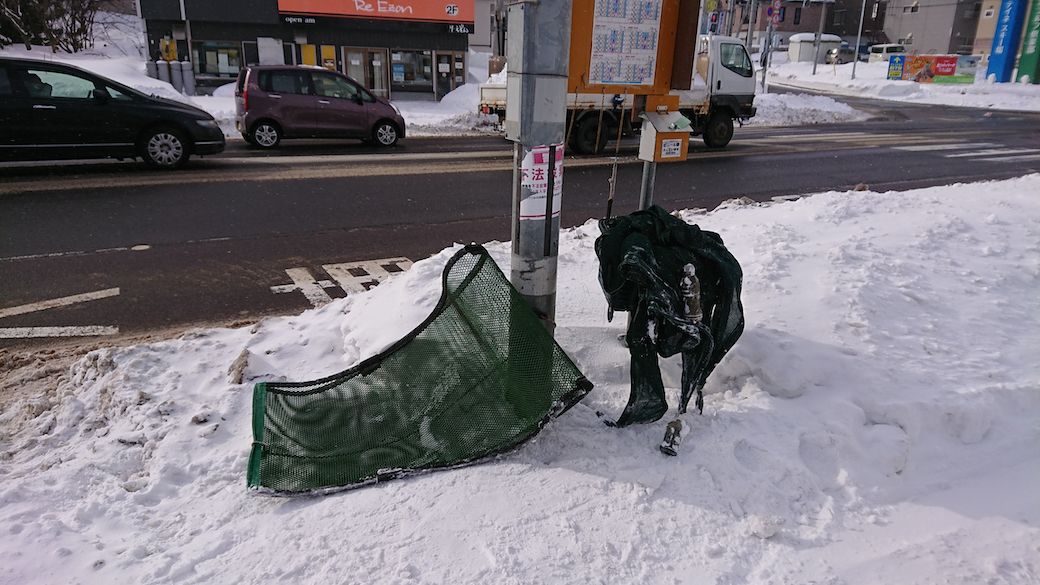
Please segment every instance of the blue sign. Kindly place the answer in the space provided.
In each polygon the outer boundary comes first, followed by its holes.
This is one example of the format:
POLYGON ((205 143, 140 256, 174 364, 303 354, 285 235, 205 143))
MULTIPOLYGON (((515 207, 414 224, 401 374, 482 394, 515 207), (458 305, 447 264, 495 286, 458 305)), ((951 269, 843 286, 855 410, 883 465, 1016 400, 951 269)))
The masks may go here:
POLYGON ((1002 0, 987 71, 987 77, 993 76, 997 82, 1011 82, 1012 73, 1016 60, 1019 42, 1025 17, 1027 0, 1002 0))
POLYGON ((889 65, 887 78, 890 80, 900 80, 904 78, 904 74, 906 55, 894 55, 889 57, 889 65))

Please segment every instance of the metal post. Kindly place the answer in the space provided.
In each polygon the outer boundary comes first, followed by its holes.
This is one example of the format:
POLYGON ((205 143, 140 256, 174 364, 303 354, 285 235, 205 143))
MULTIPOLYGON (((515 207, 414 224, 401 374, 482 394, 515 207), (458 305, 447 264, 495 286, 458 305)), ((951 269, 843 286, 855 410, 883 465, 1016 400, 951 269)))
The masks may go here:
POLYGON ((822 37, 825 19, 827 2, 821 2, 821 14, 818 31, 815 40, 815 53, 814 57, 813 70, 812 74, 815 75, 817 70, 817 65, 819 61, 820 51, 822 43, 822 37))
POLYGON ((758 5, 757 0, 750 0, 748 5, 750 9, 748 20, 749 21, 747 35, 747 39, 745 44, 748 49, 752 48, 753 31, 756 23, 757 25, 757 19, 758 5))
POLYGON ((734 19, 736 0, 728 0, 728 10, 726 26, 727 26, 727 36, 732 36, 733 28, 733 19, 734 19))
POLYGON ((855 48, 854 60, 851 75, 851 79, 855 79, 856 66, 859 60, 859 49, 861 41, 865 15, 865 9, 867 0, 863 0, 861 11, 861 15, 855 48))
POLYGON ((653 199, 655 184, 656 167, 657 163, 654 162, 644 161, 643 166, 643 172, 640 192, 639 205, 640 210, 648 209, 653 203, 653 199))
POLYGON ((763 57, 763 61, 761 85, 761 89, 763 94, 767 93, 766 80, 771 52, 771 45, 773 24, 771 19, 767 24, 765 40, 762 45, 763 57))
POLYGON ((539 158, 549 154, 548 176, 554 176, 556 145, 562 145, 565 137, 567 81, 571 20, 571 0, 540 0, 536 2, 514 2, 509 5, 507 45, 507 94, 506 137, 514 142, 514 153, 511 282, 535 311, 545 318, 551 331, 555 315, 560 216, 551 212, 561 205, 554 202, 554 181, 539 184, 531 179, 531 161, 536 160, 535 149, 540 150, 539 158))

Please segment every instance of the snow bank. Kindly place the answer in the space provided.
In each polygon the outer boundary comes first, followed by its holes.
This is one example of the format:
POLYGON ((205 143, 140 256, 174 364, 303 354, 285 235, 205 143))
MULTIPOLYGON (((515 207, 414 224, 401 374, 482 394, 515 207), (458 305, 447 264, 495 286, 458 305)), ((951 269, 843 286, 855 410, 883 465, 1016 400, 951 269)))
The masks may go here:
POLYGON ((803 94, 782 94, 772 93, 755 95, 756 116, 747 123, 752 126, 791 126, 858 121, 868 119, 868 115, 845 104, 826 96, 803 94))
POLYGON ((1000 84, 988 82, 982 76, 972 85, 946 84, 922 84, 910 81, 891 81, 886 79, 888 67, 886 62, 858 63, 856 70, 856 80, 851 79, 852 64, 836 65, 819 65, 814 77, 811 63, 785 63, 769 69, 769 79, 774 83, 792 87, 826 92, 843 95, 868 97, 908 102, 971 107, 998 110, 1019 110, 1040 111, 1040 85, 1030 85, 1007 83, 1000 84))
MULTIPOLYGON (((1040 174, 1013 180, 887 193, 827 193, 773 205, 725 205, 710 213, 682 212, 685 219, 720 233, 743 266, 747 331, 710 379, 705 416, 689 416, 691 427, 679 458, 666 458, 655 450, 666 422, 620 430, 606 427, 596 411, 615 417, 627 402, 628 354, 617 342, 625 316, 609 324, 596 277, 595 222, 561 233, 557 337, 597 389, 520 451, 483 464, 323 497, 289 499, 259 495, 245 489, 252 382, 273 379, 308 379, 333 373, 376 353, 420 321, 436 302, 441 268, 453 250, 445 250, 377 288, 295 316, 267 319, 249 329, 197 331, 167 342, 92 351, 57 380, 27 371, 0 418, 0 581, 11 583, 525 583, 896 583, 1025 584, 1040 578, 1040 451, 1040 369, 1036 359, 1040 331, 1040 174), (239 384, 232 366, 242 354, 248 359, 239 384)), ((672 359, 662 368, 673 406, 680 370, 672 359)), ((507 244, 489 246, 501 266, 510 261, 507 244)))
POLYGON ((400 109, 407 125, 406 136, 468 135, 477 134, 497 133, 496 125, 497 119, 492 116, 485 116, 477 112, 479 100, 479 84, 470 82, 463 85, 444 96, 440 102, 428 101, 415 101, 393 100, 394 104, 400 109))

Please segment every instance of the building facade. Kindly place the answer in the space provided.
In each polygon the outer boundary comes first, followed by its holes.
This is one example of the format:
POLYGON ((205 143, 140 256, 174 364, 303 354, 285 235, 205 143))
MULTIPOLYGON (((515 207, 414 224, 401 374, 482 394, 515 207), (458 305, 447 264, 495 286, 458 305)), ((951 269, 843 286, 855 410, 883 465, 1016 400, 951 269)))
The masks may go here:
MULTIPOLYGON (((467 58, 471 35, 478 34, 475 25, 476 8, 473 0, 259 0, 138 0, 139 14, 144 21, 151 56, 192 61, 200 87, 223 85, 234 79, 242 67, 251 64, 294 64, 318 66, 348 74, 380 97, 439 98, 466 82, 467 58)), ((486 36, 490 36, 486 6, 481 24, 486 36)))
POLYGON ((979 0, 888 0, 884 31, 891 42, 904 45, 910 54, 972 54, 975 48, 976 31, 984 3, 979 0))

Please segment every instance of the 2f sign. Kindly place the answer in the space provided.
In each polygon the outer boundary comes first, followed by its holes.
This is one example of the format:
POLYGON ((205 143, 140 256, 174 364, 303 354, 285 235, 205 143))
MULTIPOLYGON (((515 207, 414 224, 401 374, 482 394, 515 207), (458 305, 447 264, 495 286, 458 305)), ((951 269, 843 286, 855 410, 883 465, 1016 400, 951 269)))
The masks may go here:
POLYGON ((457 4, 450 4, 445 6, 445 10, 446 14, 453 17, 459 15, 459 8, 457 4))

